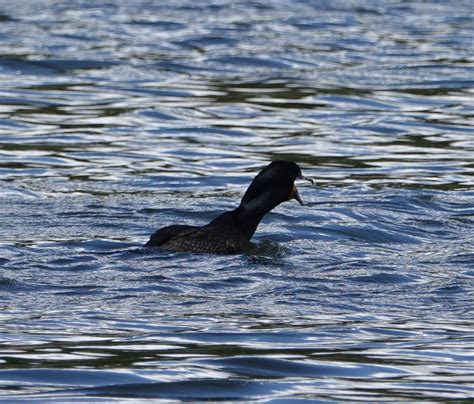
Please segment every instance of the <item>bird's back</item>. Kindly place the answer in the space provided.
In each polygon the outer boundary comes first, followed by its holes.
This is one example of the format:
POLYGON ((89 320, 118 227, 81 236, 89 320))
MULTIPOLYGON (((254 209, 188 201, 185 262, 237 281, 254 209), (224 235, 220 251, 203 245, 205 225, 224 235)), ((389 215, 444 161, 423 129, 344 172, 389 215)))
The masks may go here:
POLYGON ((191 226, 187 225, 175 225, 164 227, 153 234, 145 247, 162 247, 167 250, 185 252, 202 253, 229 254, 241 252, 248 248, 250 244, 249 240, 241 230, 230 220, 223 214, 207 225, 202 227, 191 226))

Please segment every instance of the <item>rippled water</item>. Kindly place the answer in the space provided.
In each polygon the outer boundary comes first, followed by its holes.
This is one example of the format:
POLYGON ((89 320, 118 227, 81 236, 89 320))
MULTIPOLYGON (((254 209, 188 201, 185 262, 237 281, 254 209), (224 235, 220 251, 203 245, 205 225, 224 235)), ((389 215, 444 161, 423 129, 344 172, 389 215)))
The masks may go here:
POLYGON ((252 401, 282 403, 291 400, 436 400, 474 398, 474 144, 473 1, 210 1, 26 1, 0 2, 0 400, 52 400, 56 401, 134 399, 252 401), (141 247, 155 229, 173 223, 204 224, 220 213, 236 206, 252 177, 272 159, 290 159, 302 165, 304 174, 316 178, 316 186, 300 185, 303 209, 294 202, 281 205, 265 218, 254 238, 258 247, 254 255, 216 256, 150 251, 141 247))

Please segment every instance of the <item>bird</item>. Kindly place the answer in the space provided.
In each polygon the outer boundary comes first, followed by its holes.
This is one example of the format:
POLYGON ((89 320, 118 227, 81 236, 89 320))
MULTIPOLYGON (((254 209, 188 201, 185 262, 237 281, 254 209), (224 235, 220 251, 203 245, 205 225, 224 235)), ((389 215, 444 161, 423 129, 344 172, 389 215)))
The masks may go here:
POLYGON ((247 189, 239 205, 236 209, 222 213, 208 224, 203 226, 181 225, 171 225, 164 227, 152 234, 145 247, 159 247, 166 250, 177 252, 220 254, 233 254, 242 253, 249 250, 252 245, 250 241, 263 217, 281 203, 294 199, 303 207, 303 202, 294 183, 297 178, 309 181, 314 185, 314 180, 302 175, 301 169, 296 163, 289 161, 273 161, 258 173, 247 189))

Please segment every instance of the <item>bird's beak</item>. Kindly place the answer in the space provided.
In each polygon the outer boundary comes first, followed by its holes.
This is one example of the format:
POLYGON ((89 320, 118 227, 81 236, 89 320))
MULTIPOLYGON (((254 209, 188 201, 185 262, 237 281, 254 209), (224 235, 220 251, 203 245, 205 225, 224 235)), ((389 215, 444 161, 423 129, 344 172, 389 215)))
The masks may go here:
POLYGON ((296 199, 301 206, 305 205, 304 204, 302 200, 299 195, 296 185, 293 185, 293 187, 290 193, 288 200, 295 199, 296 199))
POLYGON ((297 178, 305 180, 311 182, 312 185, 314 185, 314 179, 307 177, 306 177, 301 174, 299 174, 297 178))
MULTIPOLYGON (((300 196, 299 195, 298 190, 295 184, 294 184, 289 196, 288 200, 295 199, 296 199, 301 206, 305 205, 304 204, 300 196)), ((313 186, 314 184, 314 180, 308 177, 306 177, 301 174, 300 173, 297 177, 297 178, 309 181, 313 186)))

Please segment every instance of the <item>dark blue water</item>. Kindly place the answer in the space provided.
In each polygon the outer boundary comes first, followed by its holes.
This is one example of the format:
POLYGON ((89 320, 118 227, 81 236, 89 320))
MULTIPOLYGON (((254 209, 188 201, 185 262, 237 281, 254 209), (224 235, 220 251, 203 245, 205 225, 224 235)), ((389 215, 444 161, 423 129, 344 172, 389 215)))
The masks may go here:
POLYGON ((122 400, 288 402, 474 399, 474 110, 473 1, 200 1, 17 1, 0 3, 0 400, 79 401, 122 400), (255 235, 256 250, 250 255, 219 256, 152 251, 141 248, 154 230, 172 223, 203 224, 237 204, 254 175, 272 159, 289 159, 301 165, 304 174, 316 178, 316 185, 301 184, 302 209, 295 201, 283 204, 266 217, 255 235))

